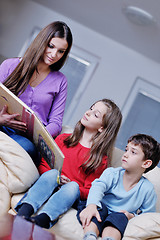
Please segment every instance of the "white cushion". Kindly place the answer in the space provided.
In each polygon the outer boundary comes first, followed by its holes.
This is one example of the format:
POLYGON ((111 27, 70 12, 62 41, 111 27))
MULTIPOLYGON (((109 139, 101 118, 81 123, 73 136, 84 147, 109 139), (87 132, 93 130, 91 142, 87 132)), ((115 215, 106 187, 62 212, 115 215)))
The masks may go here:
POLYGON ((124 235, 123 240, 141 240, 154 239, 158 239, 160 240, 160 214, 158 213, 144 213, 130 220, 125 231, 124 235))
POLYGON ((79 240, 83 239, 83 229, 81 225, 78 221, 76 215, 77 211, 74 209, 72 208, 63 215, 62 216, 56 224, 50 229, 49 230, 50 232, 55 233, 66 240, 75 240, 75 239, 79 240))
POLYGON ((0 206, 1 212, 0 210, 0 215, 7 212, 10 208, 11 200, 11 195, 15 193, 20 193, 25 191, 36 181, 39 176, 39 175, 38 171, 29 155, 20 145, 7 135, 2 132, 0 132, 0 185, 0 206))
POLYGON ((154 185, 154 188, 157 195, 156 211, 156 212, 160 212, 160 169, 159 167, 155 167, 154 169, 143 175, 154 185))

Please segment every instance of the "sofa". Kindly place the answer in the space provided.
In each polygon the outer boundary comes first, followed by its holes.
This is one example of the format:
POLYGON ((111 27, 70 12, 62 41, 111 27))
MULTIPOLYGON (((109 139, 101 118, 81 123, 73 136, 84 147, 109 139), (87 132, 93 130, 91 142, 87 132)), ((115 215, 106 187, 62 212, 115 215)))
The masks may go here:
MULTIPOLYGON (((39 174, 32 160, 28 154, 24 151, 22 147, 4 133, 0 132, 0 197, 0 214, 1 216, 6 213, 15 214, 14 208, 16 204, 33 183, 39 178, 39 174)), ((156 239, 160 239, 160 168, 156 167, 153 170, 143 175, 147 178, 152 182, 155 188, 157 195, 157 200, 156 213, 148 213, 142 214, 130 220, 125 231, 124 235, 123 240, 130 240, 137 239, 135 240, 156 239)), ((68 212, 62 215, 59 220, 49 231, 56 234, 66 240, 79 240, 83 239, 83 230, 76 217, 76 210, 71 208, 68 212)), ((119 149, 114 148, 113 154, 111 162, 111 166, 115 167, 119 167, 121 164, 121 158, 123 151, 119 149)))

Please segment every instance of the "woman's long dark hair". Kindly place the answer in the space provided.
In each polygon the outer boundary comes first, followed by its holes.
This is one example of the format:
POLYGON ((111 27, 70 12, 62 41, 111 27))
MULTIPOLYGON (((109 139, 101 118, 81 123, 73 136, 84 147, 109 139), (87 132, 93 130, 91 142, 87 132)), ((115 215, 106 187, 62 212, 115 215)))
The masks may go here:
MULTIPOLYGON (((86 174, 95 171, 97 167, 99 167, 102 161, 103 156, 106 155, 110 160, 112 157, 112 153, 115 141, 121 124, 122 119, 122 115, 120 110, 116 104, 112 101, 108 99, 103 99, 98 101, 99 102, 103 102, 107 107, 107 111, 103 118, 102 127, 103 125, 103 131, 101 132, 97 132, 95 136, 94 136, 92 140, 92 144, 89 158, 82 164, 82 168, 83 168, 86 174)), ((76 146, 79 142, 82 136, 85 127, 81 124, 80 120, 76 125, 74 130, 72 134, 64 140, 64 142, 67 147, 71 147, 76 146)))
POLYGON ((61 59, 57 62, 50 66, 51 71, 58 71, 64 64, 72 45, 72 34, 70 28, 63 22, 57 21, 48 25, 40 31, 36 38, 33 41, 26 51, 22 59, 18 65, 6 80, 5 79, 4 85, 9 89, 16 95, 18 95, 24 92, 27 87, 29 83, 29 81, 33 74, 35 70, 38 72, 37 67, 39 62, 43 57, 45 50, 52 38, 56 37, 65 39, 68 43, 68 47, 61 59))

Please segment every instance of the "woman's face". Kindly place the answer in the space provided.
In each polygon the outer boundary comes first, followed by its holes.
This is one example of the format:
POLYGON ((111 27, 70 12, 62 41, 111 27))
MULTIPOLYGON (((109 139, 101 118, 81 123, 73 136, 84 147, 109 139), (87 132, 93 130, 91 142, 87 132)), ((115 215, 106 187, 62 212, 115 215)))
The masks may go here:
POLYGON ((47 47, 44 53, 43 59, 44 63, 50 66, 51 65, 55 63, 62 58, 64 54, 68 47, 68 44, 66 40, 62 38, 54 37, 56 38, 52 38, 47 47))

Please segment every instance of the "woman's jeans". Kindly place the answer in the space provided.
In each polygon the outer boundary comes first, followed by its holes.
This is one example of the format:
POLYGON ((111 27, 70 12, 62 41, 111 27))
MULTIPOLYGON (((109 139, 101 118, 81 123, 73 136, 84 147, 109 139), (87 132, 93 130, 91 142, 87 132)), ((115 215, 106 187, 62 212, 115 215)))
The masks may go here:
POLYGON ((40 162, 40 157, 38 152, 34 144, 26 137, 20 134, 21 133, 17 130, 15 130, 11 128, 3 126, 0 126, 0 131, 4 132, 6 134, 18 143, 30 156, 34 162, 37 167, 39 166, 40 162))
POLYGON ((59 186, 57 182, 58 172, 56 169, 52 169, 42 174, 35 184, 31 187, 26 195, 20 201, 17 205, 15 209, 16 211, 22 203, 26 203, 31 204, 34 210, 34 213, 36 213, 40 207, 42 207, 41 208, 38 213, 38 214, 45 213, 49 216, 52 222, 53 223, 49 223, 51 228, 54 224, 53 220, 54 221, 57 220, 59 216, 71 208, 74 203, 80 196, 79 185, 75 182, 70 182, 61 186, 57 191, 53 191, 59 186))

